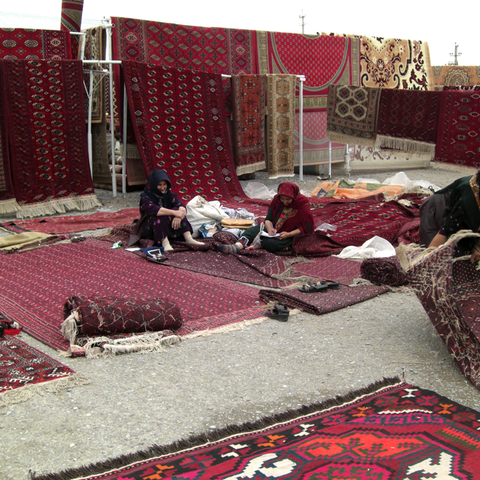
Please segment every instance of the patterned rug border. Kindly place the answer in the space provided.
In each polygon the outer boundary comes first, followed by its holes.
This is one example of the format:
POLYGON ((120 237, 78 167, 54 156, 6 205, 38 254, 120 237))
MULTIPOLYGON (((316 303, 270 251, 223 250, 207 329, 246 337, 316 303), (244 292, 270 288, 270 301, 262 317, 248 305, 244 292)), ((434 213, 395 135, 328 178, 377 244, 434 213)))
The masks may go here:
POLYGON ((154 445, 145 450, 77 468, 68 469, 60 472, 37 475, 35 472, 31 472, 31 480, 87 480, 95 475, 99 475, 143 461, 151 461, 156 458, 180 453, 208 445, 213 446, 216 442, 221 442, 239 435, 243 435, 289 423, 299 418, 340 408, 344 408, 351 404, 363 401, 369 396, 374 396, 409 385, 398 377, 393 377, 380 380, 360 389, 317 403, 265 417, 254 422, 248 422, 238 425, 232 425, 206 433, 191 436, 185 439, 164 446, 154 445))

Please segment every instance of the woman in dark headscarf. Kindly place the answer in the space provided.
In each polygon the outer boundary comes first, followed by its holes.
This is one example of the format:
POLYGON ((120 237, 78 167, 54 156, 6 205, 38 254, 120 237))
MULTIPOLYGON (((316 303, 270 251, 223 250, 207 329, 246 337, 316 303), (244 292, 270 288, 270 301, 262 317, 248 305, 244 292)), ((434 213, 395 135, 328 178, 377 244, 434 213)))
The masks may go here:
MULTIPOLYGON (((423 246, 437 247, 445 243, 450 236, 461 230, 471 230, 479 233, 480 225, 480 172, 474 175, 460 178, 437 192, 424 202, 420 208, 420 239, 423 246)), ((480 261, 480 245, 477 239, 466 239, 462 246, 462 250, 468 250, 471 254, 471 261, 480 261)))
MULTIPOLYGON (((310 210, 309 199, 299 192, 299 188, 296 184, 289 182, 283 182, 278 186, 277 193, 271 202, 264 223, 265 231, 269 236, 261 236, 261 248, 273 253, 283 250, 291 250, 294 236, 313 234, 314 226, 314 221, 310 210)), ((238 253, 241 249, 249 247, 260 232, 260 226, 253 226, 246 230, 241 237, 238 242, 232 245, 218 245, 218 248, 224 253, 238 253)))
POLYGON ((129 239, 128 246, 132 245, 140 239, 153 239, 156 245, 162 245, 165 251, 173 250, 168 239, 185 239, 186 243, 203 245, 202 243, 195 241, 192 237, 193 230, 186 217, 186 207, 176 194, 171 191, 171 183, 165 170, 157 169, 151 172, 148 177, 148 186, 141 195, 140 202, 140 210, 141 218, 136 222, 129 239))

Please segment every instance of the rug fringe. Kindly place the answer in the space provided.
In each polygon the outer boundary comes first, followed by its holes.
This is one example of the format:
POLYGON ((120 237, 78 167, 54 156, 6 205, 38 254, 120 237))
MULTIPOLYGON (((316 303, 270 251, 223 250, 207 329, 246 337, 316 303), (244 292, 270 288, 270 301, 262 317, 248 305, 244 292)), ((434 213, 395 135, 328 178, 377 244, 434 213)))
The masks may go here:
POLYGON ((20 208, 16 200, 17 199, 10 199, 8 200, 0 201, 0 214, 8 214, 17 212, 20 208))
POLYGON ((431 144, 423 142, 380 135, 377 135, 377 139, 376 146, 380 147, 381 150, 387 150, 396 156, 400 157, 404 157, 414 153, 417 159, 424 160, 433 160, 435 156, 435 144, 431 144))
POLYGON ((6 391, 0 394, 0 407, 3 407, 24 402, 37 395, 43 395, 47 393, 58 393, 66 389, 82 385, 89 385, 91 381, 81 374, 74 374, 68 376, 36 384, 27 385, 16 389, 6 391))
POLYGON ((35 472, 31 472, 31 480, 79 480, 85 477, 106 472, 141 461, 178 453, 197 447, 225 440, 229 438, 264 429, 271 426, 288 422, 300 417, 323 412, 332 409, 345 406, 366 396, 379 393, 383 390, 402 388, 407 385, 398 377, 382 379, 368 386, 331 399, 326 401, 290 410, 280 414, 275 414, 253 422, 249 422, 239 425, 232 425, 203 434, 197 435, 163 446, 154 445, 145 450, 111 459, 88 466, 65 470, 57 473, 37 475, 35 472))
POLYGON ((21 205, 16 213, 16 218, 31 218, 59 213, 65 213, 72 210, 78 210, 82 211, 92 209, 103 205, 97 200, 96 195, 92 195, 78 196, 72 198, 51 200, 46 202, 40 202, 35 204, 21 205))

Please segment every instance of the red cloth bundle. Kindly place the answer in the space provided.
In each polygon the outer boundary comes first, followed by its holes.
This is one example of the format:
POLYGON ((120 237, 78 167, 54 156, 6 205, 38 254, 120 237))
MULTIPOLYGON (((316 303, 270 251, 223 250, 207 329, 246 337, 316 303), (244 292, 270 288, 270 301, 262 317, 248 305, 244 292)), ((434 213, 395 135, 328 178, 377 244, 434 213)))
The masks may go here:
POLYGON ((157 298, 148 300, 117 297, 82 296, 78 295, 69 298, 64 305, 64 316, 65 320, 62 325, 62 333, 72 344, 77 336, 87 336, 108 335, 124 333, 144 333, 148 331, 175 330, 182 326, 183 320, 178 306, 172 300, 157 298))
POLYGON ((361 277, 370 281, 375 284, 380 285, 399 286, 407 284, 407 277, 396 257, 388 257, 386 258, 370 258, 363 260, 360 269, 361 277))

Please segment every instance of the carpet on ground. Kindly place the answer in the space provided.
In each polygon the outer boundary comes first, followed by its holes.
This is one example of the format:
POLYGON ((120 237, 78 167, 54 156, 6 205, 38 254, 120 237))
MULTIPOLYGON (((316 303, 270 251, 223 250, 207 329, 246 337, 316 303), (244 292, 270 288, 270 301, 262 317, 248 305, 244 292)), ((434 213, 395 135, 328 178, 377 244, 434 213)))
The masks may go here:
POLYGON ((386 286, 361 285, 350 287, 341 284, 338 289, 329 289, 316 292, 303 293, 298 289, 280 290, 260 290, 259 297, 263 302, 281 304, 293 309, 298 309, 311 314, 320 315, 332 312, 370 299, 386 292, 390 289, 386 286))
POLYGON ((83 98, 83 77, 82 62, 78 60, 22 60, 2 59, 0 63, 0 72, 5 90, 3 94, 6 127, 9 143, 8 153, 14 193, 19 207, 15 215, 20 218, 32 217, 74 210, 87 210, 91 208, 101 206, 95 195, 89 166, 83 98))
POLYGON ((0 407, 22 402, 37 394, 56 393, 64 389, 83 384, 90 383, 83 376, 75 374, 73 370, 57 361, 40 351, 22 341, 16 336, 4 335, 0 340, 0 407))
POLYGON ((408 230, 404 229, 407 225, 417 233, 419 222, 415 221, 419 216, 419 205, 422 201, 422 196, 411 194, 401 196, 398 200, 384 201, 383 195, 374 195, 359 199, 348 199, 340 200, 329 198, 313 198, 312 206, 321 206, 313 210, 316 229, 324 223, 333 226, 336 230, 317 231, 313 234, 294 238, 293 250, 300 255, 326 255, 339 253, 344 248, 348 246, 360 246, 375 235, 383 238, 393 244, 399 243, 401 232, 406 241, 415 236, 414 232, 407 236, 408 230))
POLYGON ((237 175, 249 174, 266 168, 265 120, 266 106, 266 77, 262 75, 236 75, 231 77, 233 102, 233 139, 236 170, 237 175))
POLYGON ((139 218, 139 208, 130 208, 114 212, 97 212, 92 214, 88 214, 30 219, 17 220, 0 224, 1 227, 14 233, 33 232, 56 234, 72 233, 105 228, 113 227, 124 224, 130 224, 137 218, 139 218))
POLYGON ((478 467, 480 460, 480 413, 429 390, 393 378, 384 379, 366 387, 323 402, 313 404, 240 425, 233 425, 188 438, 166 446, 155 445, 148 449, 117 458, 61 472, 42 475, 33 473, 32 480, 150 480, 155 478, 250 479, 270 478, 283 479, 405 479, 448 478, 476 480, 480 478, 478 467))
POLYGON ((480 389, 480 325, 479 321, 480 307, 480 272, 475 263, 470 262, 470 255, 458 257, 458 246, 462 240, 475 234, 462 232, 453 237, 444 245, 433 251, 412 250, 407 247, 401 248, 398 254, 402 267, 406 270, 409 283, 416 293, 431 321, 459 368, 468 380, 480 389))
POLYGON ((221 278, 186 271, 151 263, 123 249, 112 249, 110 243, 88 237, 84 242, 59 244, 18 254, 0 255, 0 312, 23 326, 25 332, 44 343, 59 350, 69 350, 69 343, 61 336, 60 325, 63 320, 63 307, 67 299, 73 295, 150 299, 159 297, 175 302, 180 309, 184 322, 177 335, 183 336, 197 332, 211 330, 247 320, 255 319, 263 316, 257 289, 221 278))

